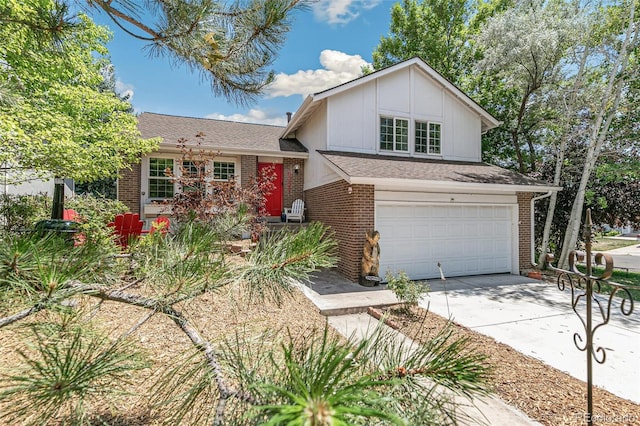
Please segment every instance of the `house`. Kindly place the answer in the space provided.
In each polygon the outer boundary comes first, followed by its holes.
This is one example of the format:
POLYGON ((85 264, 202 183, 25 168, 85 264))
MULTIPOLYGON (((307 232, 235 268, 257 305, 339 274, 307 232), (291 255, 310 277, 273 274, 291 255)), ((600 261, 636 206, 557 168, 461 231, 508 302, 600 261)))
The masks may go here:
POLYGON ((179 161, 182 153, 177 145, 179 139, 188 139, 187 146, 195 146, 197 133, 202 135, 199 148, 215 154, 212 167, 214 179, 224 181, 233 176, 241 185, 246 185, 252 177, 257 176, 260 169, 274 166, 276 188, 268 198, 266 207, 269 215, 279 220, 284 207, 290 207, 294 199, 303 198, 303 186, 304 164, 308 157, 308 151, 298 140, 280 138, 283 127, 208 119, 173 116, 143 112, 138 118, 138 127, 143 138, 163 137, 158 151, 143 157, 141 163, 134 166, 132 170, 124 173, 118 183, 118 199, 126 203, 133 212, 140 212, 142 219, 151 219, 168 212, 168 208, 161 201, 172 198, 177 188, 165 174, 167 167, 178 177, 180 173, 179 161))
MULTIPOLYGON (((54 186, 55 180, 53 176, 47 177, 30 170, 25 170, 11 166, 3 163, 0 167, 0 195, 8 195, 12 196, 23 195, 33 195, 42 194, 52 197, 54 192, 54 186)), ((75 185, 73 179, 64 179, 64 184, 65 196, 70 197, 74 195, 75 191, 75 185)))
POLYGON ((266 164, 282 164, 282 192, 274 195, 272 215, 296 198, 304 198, 308 221, 321 221, 332 228, 339 245, 338 271, 353 281, 358 281, 365 233, 374 229, 380 232, 380 275, 403 270, 414 279, 439 277, 441 269, 446 277, 494 273, 520 273, 532 267, 532 206, 536 196, 560 189, 481 161, 481 135, 500 124, 495 118, 419 58, 414 58, 319 93, 309 95, 285 128, 148 114, 140 115, 140 128, 144 137, 161 136, 165 139, 159 152, 144 159, 138 171, 124 177, 120 185, 121 199, 145 214, 152 212, 149 202, 164 194, 157 191, 165 187, 156 171, 167 165, 158 159, 176 156, 169 146, 179 138, 202 130, 207 136, 206 147, 220 152, 221 167, 240 176, 240 183, 266 164))

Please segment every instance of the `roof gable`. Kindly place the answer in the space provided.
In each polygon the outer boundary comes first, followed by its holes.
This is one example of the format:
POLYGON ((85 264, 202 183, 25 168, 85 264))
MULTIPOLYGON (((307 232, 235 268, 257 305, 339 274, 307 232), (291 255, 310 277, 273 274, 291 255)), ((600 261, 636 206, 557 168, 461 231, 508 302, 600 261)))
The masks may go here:
POLYGON ((282 134, 284 136, 293 134, 320 105, 326 99, 337 94, 346 92, 354 88, 368 83, 372 81, 408 68, 415 67, 427 76, 432 81, 461 102, 480 117, 482 124, 482 131, 484 132, 500 125, 499 121, 456 86, 427 64, 425 61, 418 57, 415 57, 410 59, 382 69, 372 73, 323 91, 309 95, 290 121, 282 134))

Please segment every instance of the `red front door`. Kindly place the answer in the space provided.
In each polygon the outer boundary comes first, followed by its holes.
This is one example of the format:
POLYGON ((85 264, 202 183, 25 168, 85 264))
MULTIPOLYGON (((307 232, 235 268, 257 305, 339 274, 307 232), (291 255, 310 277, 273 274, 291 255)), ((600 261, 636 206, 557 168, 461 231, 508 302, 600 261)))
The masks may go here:
POLYGON ((279 163, 258 163, 258 174, 260 175, 263 169, 271 167, 274 167, 275 178, 273 182, 275 188, 267 197, 265 207, 269 216, 281 216, 283 205, 283 164, 279 163))

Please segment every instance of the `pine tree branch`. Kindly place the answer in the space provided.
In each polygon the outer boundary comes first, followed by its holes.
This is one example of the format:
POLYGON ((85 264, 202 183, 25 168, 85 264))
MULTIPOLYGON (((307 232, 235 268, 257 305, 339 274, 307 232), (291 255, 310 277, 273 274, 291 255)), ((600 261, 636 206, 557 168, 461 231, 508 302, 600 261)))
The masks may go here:
POLYGON ((111 5, 111 1, 97 0, 93 0, 89 5, 94 5, 102 9, 112 20, 115 24, 132 37, 142 40, 149 41, 156 41, 163 40, 165 37, 161 34, 155 31, 150 27, 135 19, 131 16, 115 8, 111 5), (136 34, 124 27, 118 20, 118 18, 129 23, 149 35, 151 37, 147 37, 136 34))
POLYGON ((136 295, 95 285, 88 285, 80 283, 74 283, 70 286, 78 292, 85 293, 102 300, 123 303, 148 309, 168 316, 187 336, 191 341, 195 347, 203 353, 209 366, 214 374, 216 383, 221 399, 237 398, 241 401, 246 402, 255 403, 255 399, 250 394, 233 389, 227 382, 223 371, 219 363, 217 354, 212 344, 208 341, 202 338, 198 330, 193 327, 185 316, 179 311, 173 308, 171 304, 151 298, 136 295))

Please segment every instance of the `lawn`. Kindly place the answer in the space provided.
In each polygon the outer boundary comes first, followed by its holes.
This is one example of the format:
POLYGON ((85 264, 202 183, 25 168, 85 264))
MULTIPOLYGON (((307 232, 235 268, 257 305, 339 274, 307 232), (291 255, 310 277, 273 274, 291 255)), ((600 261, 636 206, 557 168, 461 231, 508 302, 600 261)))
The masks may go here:
MULTIPOLYGON (((622 285, 628 288, 633 300, 640 301, 640 273, 623 271, 614 269, 611 277, 608 281, 622 285)), ((602 280, 600 293, 609 294, 613 287, 602 280)), ((600 275, 604 270, 604 268, 594 267, 593 272, 594 275, 600 275)), ((587 269, 582 265, 578 265, 578 269, 583 272, 587 269)), ((624 293, 620 291, 617 295, 624 298, 624 293)))
MULTIPOLYGON (((629 287, 633 287, 629 291, 635 301, 640 301, 640 273, 631 272, 626 270, 617 269, 615 268, 609 281, 629 287)), ((601 252, 630 246, 639 245, 637 240, 620 239, 608 237, 600 237, 592 244, 592 252, 601 252)), ((602 288, 602 293, 609 294, 612 288, 609 284, 603 283, 602 288)), ((593 271, 594 275, 600 275, 604 270, 604 268, 594 266, 593 271)), ((585 265, 578 265, 578 269, 583 272, 585 271, 585 265)), ((618 296, 623 296, 623 293, 619 293, 618 296)))
POLYGON ((606 251, 629 246, 639 244, 638 240, 632 240, 615 238, 603 236, 596 236, 595 240, 592 245, 592 251, 606 251))

